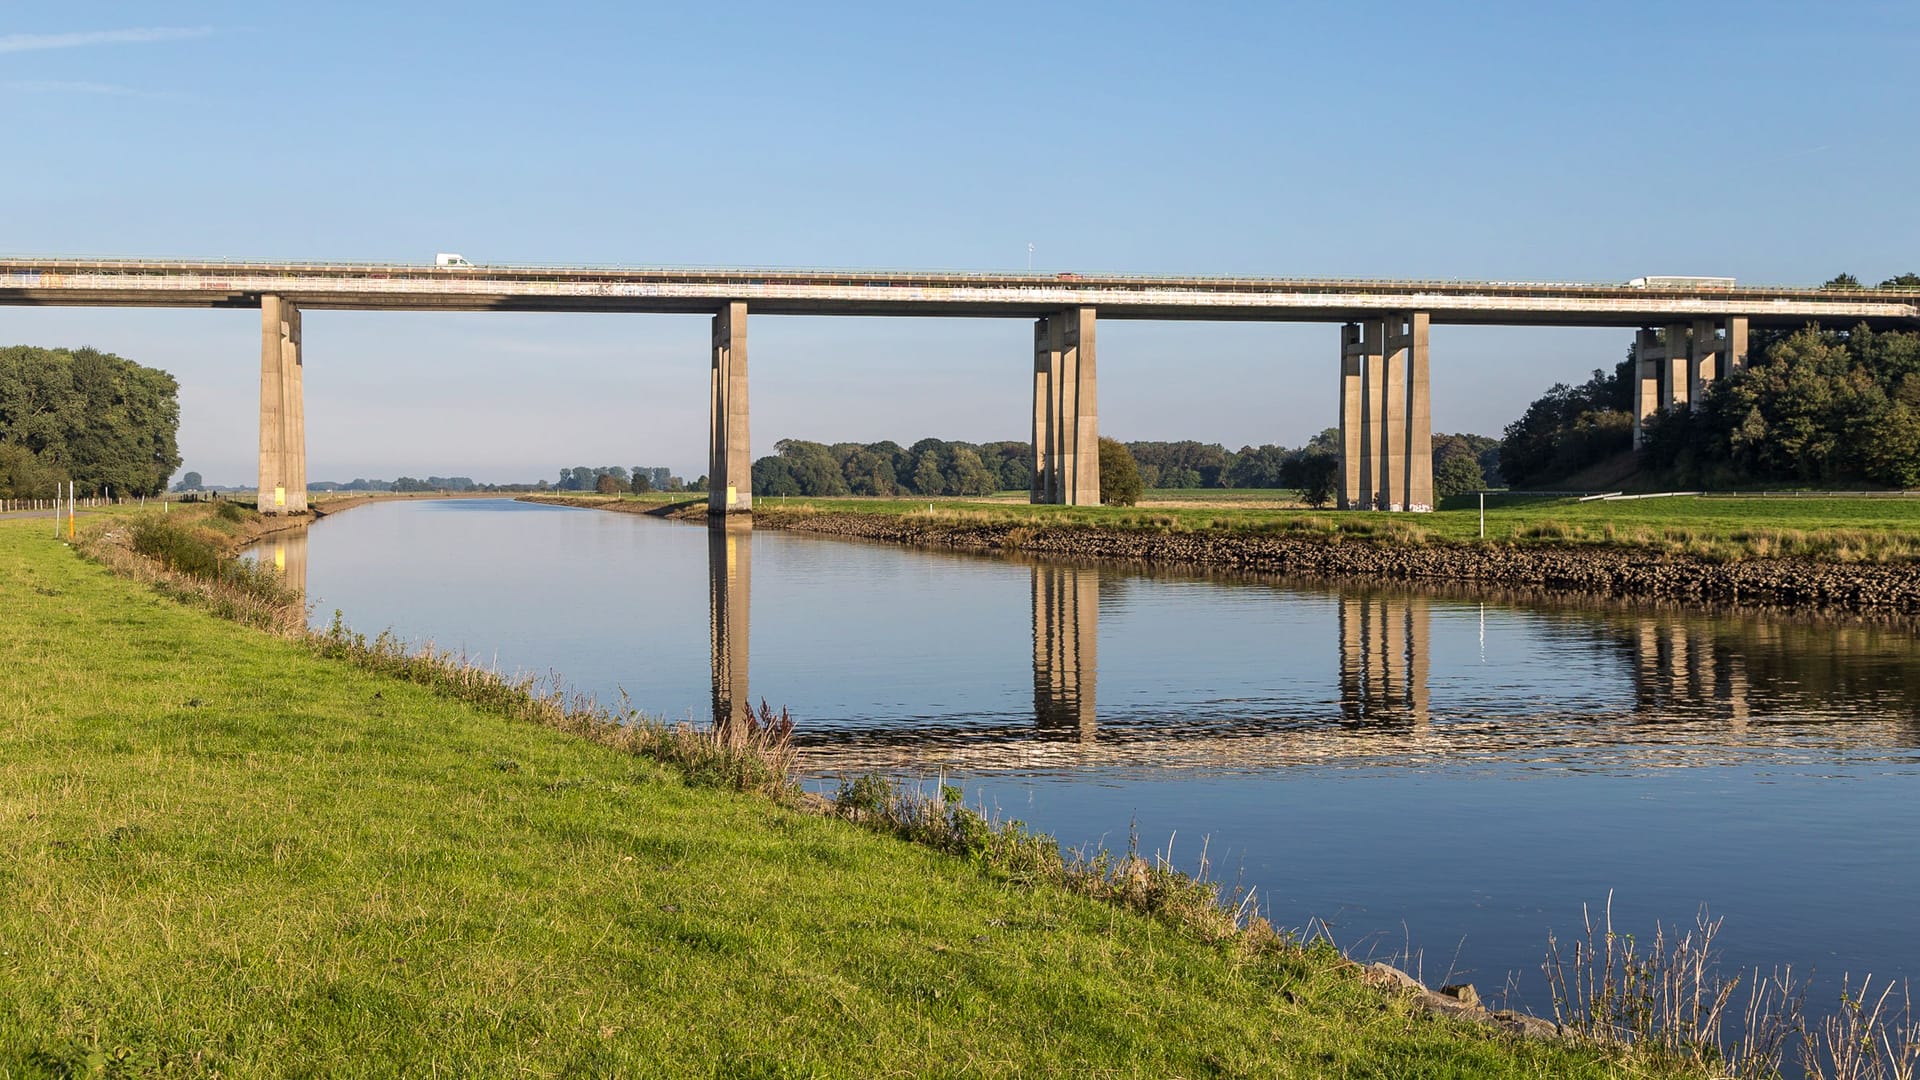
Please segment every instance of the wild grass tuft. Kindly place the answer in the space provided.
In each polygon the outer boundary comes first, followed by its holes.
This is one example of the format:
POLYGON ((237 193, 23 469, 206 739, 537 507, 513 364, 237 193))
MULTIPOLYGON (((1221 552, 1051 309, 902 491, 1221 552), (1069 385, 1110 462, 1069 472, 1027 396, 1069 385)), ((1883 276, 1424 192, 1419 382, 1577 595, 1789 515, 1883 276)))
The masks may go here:
POLYGON ((230 555, 223 540, 192 523, 149 515, 130 521, 113 520, 80 536, 76 549, 84 556, 120 574, 150 585, 162 594, 238 622, 286 636, 296 636, 305 631, 305 610, 298 592, 287 589, 275 573, 230 555))
POLYGON ((758 714, 733 722, 702 726, 686 722, 670 724, 634 710, 623 691, 620 705, 609 709, 583 693, 568 691, 556 677, 510 676, 428 643, 413 650, 389 631, 370 639, 349 629, 337 610, 327 629, 305 636, 316 654, 413 683, 496 714, 545 726, 625 753, 648 757, 675 767, 689 784, 762 793, 784 803, 798 802, 799 790, 789 777, 796 755, 792 740, 793 722, 785 710, 775 713, 763 701, 758 714))
POLYGON ((1256 913, 1252 889, 1224 894, 1220 884, 1209 879, 1204 849, 1197 875, 1179 870, 1164 851, 1147 860, 1139 852, 1137 835, 1132 835, 1124 855, 1102 849, 1065 852, 1052 836, 1030 832, 1020 820, 1004 819, 965 805, 960 788, 937 783, 932 794, 874 773, 843 782, 832 801, 834 813, 880 831, 969 860, 1024 885, 1048 884, 1156 919, 1213 943, 1229 943, 1257 951, 1301 947, 1294 938, 1279 931, 1256 913))
POLYGON ((1632 1047, 1721 1076, 1736 1078, 1776 1078, 1797 1040, 1803 1074, 1813 1080, 1911 1080, 1920 1075, 1920 1027, 1906 986, 1882 985, 1876 993, 1870 976, 1855 988, 1850 978, 1843 982, 1838 1008, 1810 1027, 1805 1021, 1806 982, 1796 980, 1790 968, 1723 976, 1713 944, 1723 922, 1702 911, 1689 931, 1657 924, 1651 943, 1614 929, 1610 898, 1599 922, 1587 912, 1581 937, 1572 940, 1570 952, 1550 933, 1545 970, 1558 1023, 1572 1035, 1597 1044, 1632 1047))

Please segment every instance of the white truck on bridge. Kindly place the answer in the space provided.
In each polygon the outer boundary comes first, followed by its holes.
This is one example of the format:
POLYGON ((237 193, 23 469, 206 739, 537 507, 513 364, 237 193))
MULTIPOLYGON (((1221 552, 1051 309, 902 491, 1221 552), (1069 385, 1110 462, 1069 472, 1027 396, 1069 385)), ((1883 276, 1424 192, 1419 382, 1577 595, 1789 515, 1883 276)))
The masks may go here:
POLYGON ((475 265, 458 253, 437 253, 435 257, 435 267, 471 267, 475 265))

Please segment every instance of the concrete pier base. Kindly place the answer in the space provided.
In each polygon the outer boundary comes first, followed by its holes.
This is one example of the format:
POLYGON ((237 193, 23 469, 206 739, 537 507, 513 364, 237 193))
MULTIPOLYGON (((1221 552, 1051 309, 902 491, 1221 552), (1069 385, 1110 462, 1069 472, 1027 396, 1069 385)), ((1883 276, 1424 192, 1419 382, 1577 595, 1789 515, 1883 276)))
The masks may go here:
POLYGON ((1410 312, 1341 327, 1341 451, 1339 504, 1340 508, 1425 511, 1433 509, 1431 408, 1429 382, 1429 315, 1424 312, 1410 312))
POLYGON ((1035 466, 1030 502, 1067 505, 1097 505, 1100 501, 1095 308, 1072 308, 1035 321, 1035 340, 1033 445, 1035 466))
POLYGON ((261 297, 262 328, 258 490, 256 508, 264 514, 304 513, 307 508, 301 341, 301 315, 297 306, 274 294, 261 297))
POLYGON ((728 303, 715 315, 712 326, 712 357, 710 399, 710 455, 708 479, 710 517, 751 513, 752 497, 747 368, 747 306, 742 302, 728 303))

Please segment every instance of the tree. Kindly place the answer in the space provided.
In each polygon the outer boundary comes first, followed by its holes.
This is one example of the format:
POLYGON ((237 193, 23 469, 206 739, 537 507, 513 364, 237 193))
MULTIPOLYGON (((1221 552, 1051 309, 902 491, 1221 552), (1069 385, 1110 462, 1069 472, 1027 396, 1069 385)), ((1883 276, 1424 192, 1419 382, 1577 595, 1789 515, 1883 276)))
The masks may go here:
POLYGON ((1861 287, 1859 280, 1852 274, 1843 272, 1823 284, 1822 289, 1857 289, 1861 287))
POLYGON ((1125 445, 1114 439, 1103 437, 1099 439, 1100 492, 1102 504, 1117 506, 1131 506, 1136 504, 1143 488, 1136 461, 1125 445))
MULTIPOLYGON (((755 496, 796 496, 804 494, 792 471, 791 466, 787 459, 777 456, 766 456, 754 461, 752 468, 752 491, 755 496)), ((700 487, 706 487, 705 477, 701 477, 700 487)))
POLYGON ((82 493, 108 490, 132 496, 161 493, 180 461, 176 439, 179 417, 176 380, 165 372, 145 367, 115 355, 88 348, 69 350, 19 346, 0 349, 0 442, 22 447, 38 461, 37 471, 50 469, 75 482, 82 493))
POLYGON ((955 446, 952 451, 952 463, 948 471, 947 481, 948 489, 952 494, 976 496, 993 494, 1000 486, 994 473, 986 467, 977 451, 967 446, 955 446))
POLYGON ((775 443, 779 456, 786 463, 800 494, 813 497, 827 497, 848 495, 850 491, 840 463, 828 447, 820 443, 803 440, 787 439, 775 443))
POLYGON ((203 486, 203 479, 201 474, 196 471, 187 471, 176 484, 173 490, 182 492, 196 490, 203 486))
POLYGON ((1231 487, 1238 489, 1280 488, 1288 485, 1289 464, 1295 455, 1284 448, 1269 444, 1257 448, 1244 446, 1235 456, 1227 472, 1231 487))
POLYGON ((888 496, 897 493, 897 479, 890 455, 883 455, 865 447, 858 447, 848 454, 842 466, 843 474, 850 492, 857 495, 888 496))
POLYGON ((1485 488, 1486 484, 1477 457, 1471 455, 1457 454, 1436 461, 1434 468, 1434 491, 1436 497, 1442 499, 1485 488))
POLYGON ((624 486, 612 473, 608 472, 599 475, 596 479, 595 490, 598 494, 607 495, 617 494, 621 492, 624 486))
POLYGON ((647 472, 637 469, 631 472, 631 491, 637 494, 643 494, 653 490, 652 478, 647 472))
POLYGON ((1302 500, 1314 508, 1322 507, 1335 498, 1340 470, 1340 462, 1337 454, 1311 444, 1297 458, 1294 469, 1302 500))
POLYGON ((21 443, 0 442, 0 495, 9 498, 50 498, 57 494, 58 489, 67 479, 64 473, 48 465, 21 443))
POLYGON ((934 450, 928 450, 919 454, 912 475, 912 484, 914 492, 924 495, 937 495, 945 493, 945 475, 940 466, 939 453, 934 450))
POLYGON ((1920 274, 1907 272, 1885 280, 1880 283, 1880 288, 1920 288, 1920 274))

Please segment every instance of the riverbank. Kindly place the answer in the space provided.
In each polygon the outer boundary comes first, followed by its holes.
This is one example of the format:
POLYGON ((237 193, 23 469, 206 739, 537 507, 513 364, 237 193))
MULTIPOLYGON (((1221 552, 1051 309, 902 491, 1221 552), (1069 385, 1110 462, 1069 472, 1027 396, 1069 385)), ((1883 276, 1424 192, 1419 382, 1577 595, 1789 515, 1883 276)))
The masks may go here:
POLYGON ((0 1073, 108 1070, 230 1075, 326 1073, 349 1059, 370 1072, 689 1074, 1270 1075, 1601 1076, 1629 1070, 1599 1053, 1431 1017, 1414 996, 1389 994, 1326 948, 1263 952, 1185 932, 1169 923, 760 797, 697 786, 660 763, 433 693, 429 688, 161 599, 22 524, 0 524, 0 661, 12 675, 0 704, 0 878, 10 900, 0 916, 0 1073))
MULTIPOLYGON (((951 502, 930 504, 874 500, 868 505, 798 500, 779 504, 764 500, 753 515, 754 527, 921 546, 1158 564, 1223 567, 1312 579, 1457 584, 1522 591, 1698 604, 1782 608, 1869 615, 1920 611, 1920 561, 1905 552, 1914 541, 1900 523, 1920 509, 1882 508, 1875 527, 1797 533, 1796 543, 1765 542, 1768 530, 1755 522, 1739 527, 1739 510, 1713 506, 1714 518, 1686 520, 1670 504, 1650 512, 1635 504, 1609 533, 1592 517, 1575 527, 1534 508, 1523 525, 1508 521, 1504 536, 1483 540, 1451 537, 1458 523, 1440 516, 1222 514, 1216 510, 1194 519, 1130 512, 1008 508, 951 502), (1671 522, 1656 533, 1631 515, 1649 513, 1671 522), (1775 554, 1796 547, 1810 554, 1775 554)), ((705 517, 704 502, 535 495, 535 501, 698 520, 705 517)), ((1561 510, 1600 514, 1586 504, 1561 510)))

